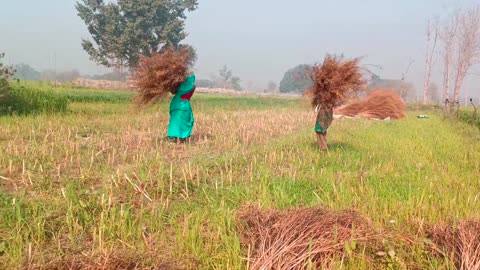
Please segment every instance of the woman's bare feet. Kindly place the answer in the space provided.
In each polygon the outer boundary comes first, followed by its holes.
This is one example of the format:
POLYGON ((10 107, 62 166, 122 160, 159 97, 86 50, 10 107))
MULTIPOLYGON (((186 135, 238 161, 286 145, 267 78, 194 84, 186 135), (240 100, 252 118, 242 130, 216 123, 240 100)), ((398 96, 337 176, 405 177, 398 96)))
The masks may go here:
POLYGON ((317 140, 319 148, 324 151, 328 150, 328 147, 326 137, 326 133, 323 133, 317 132, 317 140))

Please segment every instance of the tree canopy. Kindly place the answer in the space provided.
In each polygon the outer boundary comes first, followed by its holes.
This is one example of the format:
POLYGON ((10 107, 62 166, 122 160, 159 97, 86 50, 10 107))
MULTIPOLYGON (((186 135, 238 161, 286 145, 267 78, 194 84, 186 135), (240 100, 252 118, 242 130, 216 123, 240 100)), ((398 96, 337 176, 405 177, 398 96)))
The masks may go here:
POLYGON ((243 91, 242 87, 240 83, 241 81, 240 77, 236 76, 234 76, 232 70, 227 67, 227 65, 224 65, 218 72, 218 76, 219 77, 215 76, 213 85, 214 87, 229 88, 233 89, 237 91, 243 91))
POLYGON ((15 69, 16 71, 13 77, 16 79, 23 80, 33 80, 31 81, 41 80, 41 73, 29 65, 27 64, 22 63, 17 65, 16 64, 15 69))
POLYGON ((313 67, 309 65, 303 64, 290 69, 285 73, 283 78, 280 83, 279 89, 281 93, 294 92, 301 92, 306 90, 313 85, 313 81, 310 77, 310 71, 313 67))
POLYGON ((195 10, 198 5, 197 0, 119 0, 115 2, 110 2, 102 0, 81 0, 75 5, 79 16, 86 24, 93 40, 82 39, 82 46, 92 60, 103 66, 121 68, 126 67, 131 68, 135 67, 139 60, 141 55, 150 56, 168 46, 172 45, 177 47, 187 35, 184 29, 186 16, 185 12, 195 10))
MULTIPOLYGON (((8 79, 14 74, 14 70, 10 67, 3 64, 2 61, 5 55, 4 53, 0 53, 0 103, 1 107, 5 107, 3 103, 7 101, 9 94, 10 89, 9 86, 8 79)), ((0 109, 0 113, 2 113, 2 109, 0 109)))

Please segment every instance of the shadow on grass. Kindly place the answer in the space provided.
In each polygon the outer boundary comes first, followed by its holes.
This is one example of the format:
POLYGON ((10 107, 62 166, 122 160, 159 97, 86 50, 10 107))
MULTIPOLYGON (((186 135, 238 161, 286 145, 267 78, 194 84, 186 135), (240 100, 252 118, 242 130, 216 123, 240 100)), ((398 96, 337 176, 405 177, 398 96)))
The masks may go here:
MULTIPOLYGON (((210 134, 199 132, 194 132, 190 137, 189 139, 183 140, 181 144, 200 144, 205 143, 214 138, 214 136, 210 134)), ((156 140, 161 141, 165 141, 169 142, 173 144, 176 144, 176 140, 165 136, 166 137, 161 137, 156 140)))

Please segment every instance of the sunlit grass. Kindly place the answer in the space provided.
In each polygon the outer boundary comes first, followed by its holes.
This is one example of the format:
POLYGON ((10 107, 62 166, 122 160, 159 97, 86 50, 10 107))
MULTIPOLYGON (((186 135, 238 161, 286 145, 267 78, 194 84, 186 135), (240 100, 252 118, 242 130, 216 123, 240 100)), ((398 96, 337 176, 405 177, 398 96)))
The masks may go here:
MULTIPOLYGON (((397 233, 418 235, 419 224, 429 224, 446 220, 479 217, 480 195, 480 131, 468 125, 446 121, 430 111, 431 119, 417 119, 412 112, 408 119, 400 121, 336 120, 329 131, 330 152, 324 154, 317 149, 313 129, 314 113, 306 109, 301 100, 293 100, 197 95, 193 103, 196 123, 193 141, 185 145, 172 144, 164 139, 168 121, 168 101, 145 111, 136 111, 128 103, 90 102, 73 102, 68 114, 21 117, 0 117, 0 184, 0 264, 12 268, 28 265, 47 265, 54 258, 123 252, 146 265, 153 265, 166 261, 189 268, 212 269, 245 269, 245 251, 241 249, 236 225, 236 210, 247 202, 280 209, 319 205, 335 209, 353 208, 374 222, 377 227, 397 233)), ((449 263, 428 256, 425 251, 405 247, 405 253, 399 251, 398 260, 408 263, 412 261, 422 269, 436 269, 449 263)), ((360 261, 344 263, 344 269, 368 269, 368 265, 360 261)))

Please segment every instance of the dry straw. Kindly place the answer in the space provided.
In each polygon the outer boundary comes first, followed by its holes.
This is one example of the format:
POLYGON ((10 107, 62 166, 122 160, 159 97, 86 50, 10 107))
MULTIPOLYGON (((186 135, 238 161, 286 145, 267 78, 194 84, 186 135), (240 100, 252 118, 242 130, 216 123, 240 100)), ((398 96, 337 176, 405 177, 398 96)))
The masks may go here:
POLYGON ((405 104, 401 97, 393 90, 385 89, 376 89, 370 93, 365 99, 354 101, 347 105, 339 108, 335 110, 335 114, 353 117, 357 116, 375 119, 385 119, 389 118, 394 119, 400 119, 406 117, 405 108, 405 104))
POLYGON ((480 220, 468 220, 466 221, 462 221, 455 225, 455 226, 441 225, 434 226, 430 231, 430 237, 438 247, 436 249, 440 255, 453 259, 456 265, 456 268, 462 270, 480 270, 480 220))
POLYGON ((171 47, 164 50, 163 52, 154 54, 150 57, 142 57, 137 68, 134 70, 133 83, 138 92, 138 93, 134 100, 140 106, 152 105, 161 99, 167 97, 170 93, 175 94, 178 88, 186 79, 189 73, 189 64, 191 61, 192 56, 190 51, 186 48, 177 50, 171 47))
POLYGON ((336 256, 343 256, 348 243, 364 243, 374 238, 374 233, 369 222, 353 211, 342 211, 336 212, 318 208, 296 209, 282 212, 275 210, 263 210, 253 206, 246 206, 238 212, 242 244, 244 250, 249 251, 249 269, 306 269, 313 266, 314 270, 327 267, 336 256))
POLYGON ((307 91, 307 95, 312 97, 312 106, 317 107, 318 105, 329 106, 338 106, 350 98, 355 93, 364 90, 365 86, 365 82, 362 77, 361 67, 359 65, 359 58, 351 60, 347 60, 329 55, 327 55, 321 65, 314 66, 311 72, 311 76, 314 83, 312 87, 307 91))

